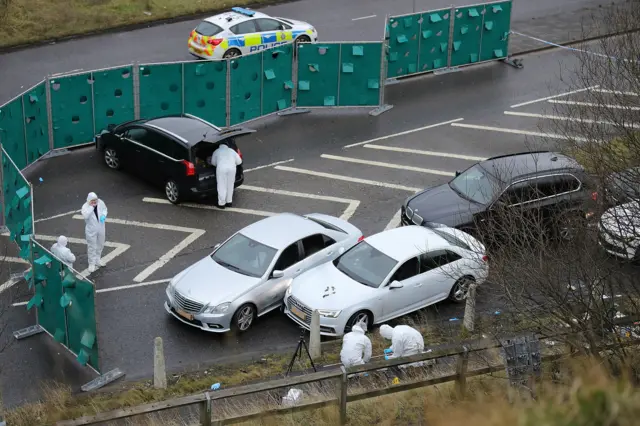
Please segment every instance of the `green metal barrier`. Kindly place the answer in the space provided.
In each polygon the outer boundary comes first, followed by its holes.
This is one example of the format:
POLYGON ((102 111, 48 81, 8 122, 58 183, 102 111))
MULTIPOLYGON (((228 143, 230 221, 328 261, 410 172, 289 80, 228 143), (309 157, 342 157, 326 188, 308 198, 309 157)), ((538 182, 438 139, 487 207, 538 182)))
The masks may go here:
POLYGON ((454 27, 452 37, 451 66, 457 66, 470 64, 479 62, 481 40, 482 34, 482 25, 484 5, 477 5, 475 6, 463 7, 455 9, 454 27))
POLYGON ((511 0, 501 2, 485 4, 485 12, 483 16, 483 29, 481 46, 480 61, 486 61, 500 59, 507 57, 508 53, 509 36, 510 30, 512 3, 511 0))
POLYGON ((418 66, 418 72, 428 72, 444 68, 448 66, 449 47, 451 16, 451 9, 445 9, 443 10, 436 10, 424 13, 421 16, 422 20, 420 32, 420 44, 418 66))
POLYGON ((95 134, 94 127, 92 86, 94 82, 90 72, 80 74, 57 77, 49 80, 50 95, 53 126, 53 145, 55 149, 69 147, 86 143, 92 141, 95 134))
POLYGON ((292 94, 294 86, 293 79, 293 68, 294 46, 291 44, 276 47, 262 52, 263 61, 262 66, 262 79, 263 83, 262 92, 262 115, 265 115, 284 110, 292 106, 292 94))
POLYGON ((31 164, 50 151, 49 129, 48 122, 49 118, 49 114, 47 101, 46 82, 42 82, 31 88, 22 95, 25 121, 24 120, 27 152, 27 164, 31 164))
POLYGON ((0 107, 0 141, 5 151, 12 159, 18 169, 23 169, 27 164, 27 155, 24 126, 23 101, 21 95, 6 104, 0 107))
POLYGON ((95 133, 99 133, 103 130, 106 130, 110 124, 116 125, 134 119, 134 98, 133 67, 130 66, 93 71, 93 92, 95 133))
POLYGON ((338 101, 338 106, 375 106, 380 105, 382 71, 383 67, 383 43, 378 42, 342 43, 340 47, 340 71, 338 101))
POLYGON ((402 76, 418 72, 420 42, 421 14, 417 13, 389 18, 387 26, 388 50, 388 64, 387 77, 390 78, 402 76))
POLYGON ((226 126, 226 120, 227 102, 226 98, 227 90, 227 61, 198 61, 184 64, 185 85, 184 90, 184 109, 185 113, 193 114, 218 126, 222 127, 226 126))
POLYGON ((261 116, 261 105, 262 83, 261 73, 262 67, 262 53, 247 55, 231 60, 229 63, 231 78, 230 76, 230 108, 231 112, 230 125, 232 125, 257 118, 261 116))
POLYGON ((171 63, 169 64, 161 64, 141 65, 139 68, 139 87, 140 109, 140 118, 153 118, 159 116, 183 113, 183 63, 171 63))
POLYGON ((297 87, 297 106, 304 107, 326 107, 337 106, 337 100, 339 89, 340 51, 340 43, 319 43, 317 44, 302 44, 298 46, 297 87))
POLYGON ((33 201, 32 197, 33 193, 31 185, 23 176, 16 165, 3 148, 0 153, 2 165, 2 178, 4 201, 3 212, 5 224, 9 230, 10 234, 10 239, 16 243, 20 248, 20 257, 26 260, 30 259, 29 242, 29 238, 33 231, 34 226, 33 217, 33 201))

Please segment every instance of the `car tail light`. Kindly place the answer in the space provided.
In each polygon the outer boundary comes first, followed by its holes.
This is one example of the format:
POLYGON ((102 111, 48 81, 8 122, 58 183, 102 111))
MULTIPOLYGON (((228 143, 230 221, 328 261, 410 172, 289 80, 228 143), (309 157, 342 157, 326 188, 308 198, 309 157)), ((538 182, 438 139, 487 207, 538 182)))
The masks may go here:
POLYGON ((217 46, 224 40, 222 39, 210 39, 206 42, 209 44, 213 46, 217 46))
POLYGON ((482 260, 484 262, 488 262, 489 258, 487 255, 483 255, 482 260))
POLYGON ((358 242, 359 242, 363 241, 365 237, 364 236, 360 236, 362 237, 359 237, 358 242))
POLYGON ((241 159, 243 158, 241 150, 238 148, 236 148, 236 150, 238 154, 241 159))
POLYGON ((182 162, 186 167, 186 176, 195 176, 195 168, 194 164, 186 160, 182 160, 182 162))
POLYGON ((597 192, 593 192, 591 195, 591 197, 593 201, 597 201, 598 197, 598 193, 597 192))

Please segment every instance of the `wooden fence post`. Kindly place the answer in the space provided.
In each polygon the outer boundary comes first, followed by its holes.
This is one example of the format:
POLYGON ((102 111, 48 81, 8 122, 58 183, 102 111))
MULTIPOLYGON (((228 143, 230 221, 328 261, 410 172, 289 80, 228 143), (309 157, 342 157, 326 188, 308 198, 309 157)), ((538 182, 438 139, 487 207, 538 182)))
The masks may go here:
POLYGON ((348 378, 346 370, 344 366, 341 366, 342 375, 340 378, 340 397, 339 401, 340 421, 340 425, 345 426, 347 423, 347 398, 348 382, 348 378))
POLYGON ((459 398, 464 398, 466 395, 466 378, 468 365, 468 361, 469 353, 466 344, 463 348, 463 353, 458 356, 457 366, 456 371, 457 376, 456 381, 456 387, 457 393, 459 398))
POLYGON ((212 404, 209 392, 205 392, 206 400, 200 404, 200 424, 203 426, 211 426, 212 422, 212 409, 211 411, 212 404))

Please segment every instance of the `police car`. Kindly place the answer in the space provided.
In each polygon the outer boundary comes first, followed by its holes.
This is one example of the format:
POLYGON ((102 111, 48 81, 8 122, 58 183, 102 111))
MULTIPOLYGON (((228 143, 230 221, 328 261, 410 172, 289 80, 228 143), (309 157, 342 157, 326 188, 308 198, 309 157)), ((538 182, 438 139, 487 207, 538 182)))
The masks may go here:
POLYGON ((231 11, 210 17, 204 20, 192 31, 188 41, 189 52, 197 57, 205 59, 225 59, 259 51, 280 45, 295 42, 317 42, 317 30, 312 26, 305 22, 288 19, 272 17, 263 13, 244 8, 234 7, 231 11))

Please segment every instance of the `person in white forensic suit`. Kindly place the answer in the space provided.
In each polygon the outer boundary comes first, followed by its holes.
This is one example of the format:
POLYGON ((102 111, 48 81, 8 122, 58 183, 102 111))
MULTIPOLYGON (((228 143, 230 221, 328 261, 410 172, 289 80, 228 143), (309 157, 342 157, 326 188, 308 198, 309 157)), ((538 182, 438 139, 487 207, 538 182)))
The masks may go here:
POLYGON ((372 345, 370 339, 364 334, 367 328, 365 323, 358 323, 352 327, 352 331, 344 335, 342 347, 340 354, 340 358, 342 363, 345 367, 349 367, 357 365, 362 365, 370 361, 372 354, 372 345))
POLYGON ((58 259, 71 268, 73 268, 73 264, 76 260, 75 256, 67 246, 69 240, 64 236, 59 236, 56 243, 53 244, 51 248, 51 253, 57 257, 58 259))
POLYGON ((81 213, 85 221, 85 234, 87 245, 89 272, 95 272, 98 268, 106 266, 101 259, 102 252, 104 247, 105 239, 105 224, 108 213, 107 207, 103 201, 99 199, 96 193, 92 192, 88 194, 86 203, 82 206, 81 213))
POLYGON ((385 349, 385 359, 390 359, 411 356, 421 353, 424 349, 424 339, 420 332, 413 328, 405 325, 399 325, 395 327, 392 327, 384 323, 379 330, 382 337, 392 342, 391 348, 385 349))
POLYGON ((226 144, 222 143, 216 150, 208 160, 209 164, 216 167, 216 174, 218 201, 218 207, 222 209, 226 207, 232 207, 232 203, 237 165, 241 164, 242 160, 236 151, 228 147, 226 144))

